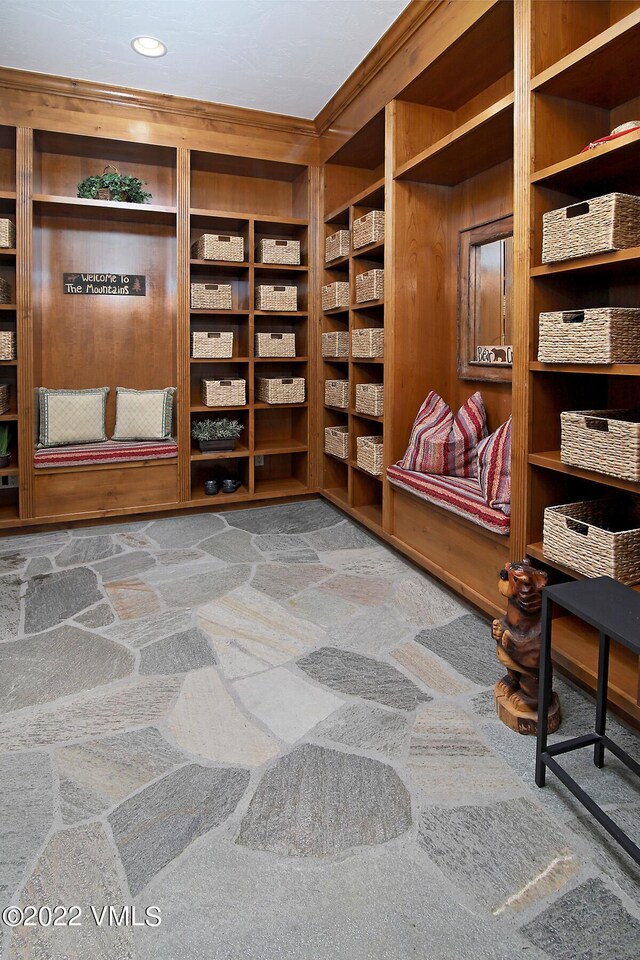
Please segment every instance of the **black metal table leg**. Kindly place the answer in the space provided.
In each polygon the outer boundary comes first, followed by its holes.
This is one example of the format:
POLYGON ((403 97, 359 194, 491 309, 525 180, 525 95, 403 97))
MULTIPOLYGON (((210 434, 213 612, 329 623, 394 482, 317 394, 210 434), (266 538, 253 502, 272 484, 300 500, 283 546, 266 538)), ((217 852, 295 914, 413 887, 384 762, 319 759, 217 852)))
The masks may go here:
POLYGON ((543 593, 541 624, 541 645, 540 656, 539 691, 535 781, 538 787, 544 787, 546 778, 546 770, 543 755, 546 751, 547 745, 548 712, 552 686, 551 649, 552 604, 550 598, 543 593))
MULTIPOLYGON (((604 736, 606 731, 606 724, 608 689, 609 656, 610 644, 609 638, 605 632, 600 631, 599 648, 598 679, 597 690, 595 732, 600 736, 604 736)), ((599 740, 594 746, 594 763, 598 768, 602 768, 604 764, 604 744, 599 740)))

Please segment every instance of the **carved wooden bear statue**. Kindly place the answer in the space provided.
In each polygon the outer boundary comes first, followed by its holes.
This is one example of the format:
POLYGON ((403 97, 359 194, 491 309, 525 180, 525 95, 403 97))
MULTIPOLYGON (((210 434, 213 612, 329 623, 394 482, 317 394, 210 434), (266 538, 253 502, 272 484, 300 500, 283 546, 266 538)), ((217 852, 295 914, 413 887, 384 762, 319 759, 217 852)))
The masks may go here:
MULTIPOLYGON (((542 590, 547 582, 547 573, 534 568, 528 561, 524 560, 519 563, 508 562, 500 573, 499 591, 508 601, 506 618, 493 620, 492 635, 497 644, 496 653, 498 659, 507 669, 507 674, 495 684, 496 711, 501 720, 512 729, 523 734, 536 734, 541 636, 541 618, 542 590)), ((557 730, 561 717, 558 696, 554 692, 550 703, 548 732, 557 730)))

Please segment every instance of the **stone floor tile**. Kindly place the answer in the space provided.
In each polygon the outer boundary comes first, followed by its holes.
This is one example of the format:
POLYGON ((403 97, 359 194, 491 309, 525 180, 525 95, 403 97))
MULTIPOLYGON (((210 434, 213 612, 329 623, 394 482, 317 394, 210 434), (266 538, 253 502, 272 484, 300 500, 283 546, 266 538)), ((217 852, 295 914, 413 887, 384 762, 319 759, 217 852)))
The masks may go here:
POLYGON ((253 546, 251 534, 243 530, 231 527, 220 533, 201 542, 199 546, 201 550, 227 563, 251 563, 263 561, 263 556, 253 546))
POLYGON ((229 525, 256 534, 298 534, 330 527, 343 521, 343 515, 322 499, 309 501, 235 511, 226 515, 229 525))
POLYGON ((70 538, 70 531, 64 530, 60 530, 47 533, 29 534, 7 537, 0 537, 0 554, 19 552, 30 558, 53 554, 63 546, 70 538))
POLYGON ((104 534, 113 535, 135 534, 143 531, 148 526, 150 521, 146 520, 125 522, 118 522, 118 518, 114 518, 113 521, 103 524, 80 526, 69 529, 69 533, 73 538, 92 537, 104 534))
POLYGON ((139 671, 141 675, 156 674, 176 674, 198 669, 205 666, 215 665, 216 661, 212 648, 206 636, 197 628, 191 628, 190 630, 164 638, 146 646, 141 650, 139 671))
POLYGON ((160 612, 161 604, 157 593, 151 586, 138 578, 134 577, 108 583, 105 588, 112 606, 120 620, 136 619, 152 616, 160 612))
POLYGON ((126 579, 140 574, 155 566, 156 561, 153 555, 146 551, 136 550, 97 562, 91 566, 100 576, 105 584, 126 579))
POLYGON ((336 697, 328 691, 319 689, 281 666, 237 681, 234 685, 234 689, 247 711, 270 729, 282 740, 292 743, 301 738, 318 723, 343 705, 344 701, 336 697))
POLYGON ((383 843, 405 832, 411 825, 411 802, 407 789, 391 767, 379 761, 310 744, 303 744, 275 762, 267 771, 258 785, 242 823, 237 841, 241 845, 286 856, 319 857, 341 853, 356 847, 383 843))
MULTIPOLYGON (((329 627, 347 620, 357 613, 359 609, 355 604, 336 595, 324 591, 318 588, 310 588, 290 598, 286 603, 286 607, 293 615, 316 624, 321 627, 329 627)), ((310 569, 306 564, 302 569, 310 569)))
POLYGON ((164 583, 159 586, 161 595, 168 606, 175 607, 190 608, 205 604, 226 594, 238 587, 249 579, 252 568, 248 565, 238 564, 201 573, 186 578, 164 583))
POLYGON ((477 734, 474 718, 456 704, 437 702, 429 705, 419 712, 414 723, 409 751, 409 764, 418 763, 427 758, 445 756, 486 756, 490 754, 490 750, 477 734))
POLYGON ((504 673, 504 669, 495 658, 495 644, 491 637, 491 626, 488 621, 474 614, 468 614, 458 617, 445 625, 421 631, 414 640, 431 650, 452 666, 454 670, 466 677, 474 683, 484 686, 493 685, 504 673))
POLYGON ((245 669, 248 673, 256 672, 252 667, 257 662, 256 669, 260 669, 260 664, 279 665, 305 652, 323 641, 323 632, 314 625, 294 616, 279 604, 262 595, 250 586, 243 586, 222 598, 199 609, 196 622, 214 642, 215 650, 220 653, 219 641, 235 641, 238 649, 254 659, 240 663, 239 659, 228 651, 230 660, 236 665, 231 669, 245 669))
POLYGON ((312 859, 289 861, 234 845, 218 832, 202 838, 179 863, 150 882, 140 902, 157 902, 162 908, 163 924, 151 933, 141 928, 134 933, 140 960, 167 960, 179 954, 181 958, 216 960, 437 960, 550 960, 511 929, 496 929, 496 920, 463 907, 427 860, 397 842, 367 849, 367 855, 323 861, 312 859), (195 917, 215 917, 215 938, 208 923, 194 922, 195 917))
POLYGON ((375 576, 362 576, 346 573, 342 573, 325 581, 322 585, 321 591, 335 595, 359 605, 368 607, 383 605, 391 590, 391 585, 388 580, 375 576))
POLYGON ((63 820, 68 823, 102 812, 176 766, 184 764, 185 756, 166 741, 157 729, 149 727, 113 736, 57 748, 54 755, 61 782, 61 801, 63 820))
POLYGON ((271 563, 259 565, 254 575, 251 584, 254 589, 276 600, 285 600, 301 592, 312 584, 331 576, 333 572, 330 568, 320 565, 316 565, 289 563, 271 563))
POLYGON ((12 714, 0 718, 0 754, 87 737, 99 737, 111 733, 148 725, 164 718, 170 710, 181 687, 182 679, 178 677, 146 677, 126 684, 110 691, 84 694, 60 705, 35 708, 28 716, 12 714))
POLYGON ((35 557, 29 561, 24 576, 25 580, 30 578, 47 574, 53 571, 53 565, 51 560, 47 557, 35 557))
POLYGON ((591 879, 563 895, 532 921, 522 928, 522 933, 533 943, 555 960, 637 960, 640 941, 640 921, 629 914, 619 899, 598 879, 591 879))
POLYGON ((149 539, 143 532, 128 532, 120 533, 116 527, 113 531, 117 537, 119 542, 124 545, 134 549, 151 550, 157 549, 157 544, 149 539))
POLYGON ((155 552, 154 556, 160 566, 179 566, 198 562, 207 559, 207 554, 201 549, 192 547, 187 548, 163 549, 155 552))
POLYGON ((454 697, 467 693, 475 689, 474 684, 462 677, 440 659, 416 643, 409 641, 394 649, 391 655, 395 660, 432 690, 454 697))
POLYGON ((15 639, 17 634, 20 622, 20 606, 21 582, 16 576, 0 577, 0 641, 6 641, 15 639))
POLYGON ((2 907, 14 903, 13 896, 23 878, 25 871, 39 850, 53 822, 53 789, 51 763, 48 754, 41 752, 0 757, 0 903, 2 907))
POLYGON ((306 542, 301 535, 295 534, 290 535, 284 534, 267 534, 254 536, 254 546, 262 552, 266 558, 275 563, 319 563, 319 558, 317 553, 309 548, 306 542))
POLYGON ((323 647, 302 658, 297 661, 297 666, 318 682, 342 692, 403 710, 413 710, 419 703, 430 699, 412 681, 388 664, 354 653, 331 647, 323 647))
POLYGON ((319 554, 321 562, 341 572, 363 576, 381 577, 387 580, 405 579, 408 575, 415 574, 413 568, 399 557, 385 548, 371 544, 367 547, 350 549, 324 551, 319 554))
POLYGON ((168 728, 172 736, 181 747, 190 753, 215 762, 253 766, 258 766, 279 753, 277 744, 243 714, 227 691, 215 667, 189 673, 185 678, 179 698, 168 720, 168 728))
POLYGON ((114 614, 109 604, 105 602, 94 607, 79 615, 75 619, 76 622, 91 629, 95 629, 107 626, 113 623, 115 619, 114 614))
POLYGON ((552 872, 556 889, 561 889, 580 866, 579 858, 571 848, 565 836, 537 805, 526 797, 484 805, 436 806, 423 809, 419 819, 419 842, 430 859, 456 887, 469 894, 491 912, 497 915, 519 909, 523 899, 527 907, 550 894, 548 878, 552 872))
POLYGON ((133 647, 139 647, 172 634, 186 630, 191 625, 192 615, 190 610, 176 610, 135 621, 126 621, 114 624, 104 631, 104 635, 119 642, 126 643, 133 647))
POLYGON ((327 641, 331 646, 341 647, 372 656, 380 655, 398 644, 401 639, 414 632, 414 627, 400 616, 395 610, 386 605, 379 608, 365 610, 352 619, 330 627, 327 632, 327 641))
POLYGON ((73 616, 104 598, 98 586, 96 574, 88 568, 81 567, 34 578, 28 582, 25 598, 25 633, 36 633, 58 625, 62 621, 73 616))
POLYGON ((118 879, 115 854, 101 825, 95 823, 60 831, 49 841, 22 893, 21 905, 79 905, 82 910, 82 926, 42 926, 18 927, 13 931, 7 955, 8 960, 77 960, 85 957, 94 960, 133 960, 132 927, 101 926, 93 921, 89 907, 93 905, 99 912, 102 905, 123 905, 129 901, 118 879))
POLYGON ((249 772, 241 769, 212 769, 192 764, 176 771, 151 785, 125 802, 110 815, 109 820, 132 893, 136 896, 154 876, 200 836, 223 823, 235 809, 249 782, 249 772))
POLYGON ((459 617, 466 612, 467 608, 451 593, 438 583, 424 576, 402 580, 397 584, 392 604, 405 618, 418 627, 427 627, 447 622, 459 617))
MULTIPOLYGON (((611 836, 587 811, 567 822, 567 826, 578 841, 582 841, 586 855, 593 861, 600 870, 616 883, 618 887, 634 901, 638 900, 640 893, 640 865, 635 864, 623 849, 611 836)), ((640 803, 633 803, 606 809, 609 816, 631 837, 637 842, 640 835, 640 803)))
POLYGON ((145 529, 145 535, 150 538, 163 548, 182 548, 196 546, 200 541, 225 528, 225 522, 220 516, 210 513, 200 513, 196 515, 177 517, 154 521, 145 529))
POLYGON ((375 540, 361 528, 349 521, 343 519, 339 524, 315 532, 306 534, 305 538, 310 547, 319 553, 325 551, 339 551, 351 549, 362 549, 376 544, 375 540))
POLYGON ((9 574, 15 574, 22 570, 27 563, 27 558, 22 554, 18 552, 8 552, 0 555, 0 575, 9 574))
POLYGON ((89 564, 122 553, 122 547, 116 542, 112 536, 102 535, 93 537, 77 538, 71 539, 56 556, 56 565, 60 568, 89 564))
POLYGON ((296 551, 290 551, 272 554, 271 561, 275 563, 292 564, 320 564, 320 560, 318 554, 309 548, 296 551))
POLYGON ((134 656, 124 647, 112 641, 70 625, 66 625, 18 642, 0 645, 0 711, 4 713, 47 702, 124 678, 132 672, 135 664, 134 656))
POLYGON ((396 756, 403 752, 408 736, 409 723, 405 714, 363 704, 352 704, 345 707, 340 713, 325 720, 316 727, 313 732, 314 739, 321 739, 366 751, 374 751, 392 756, 396 756))

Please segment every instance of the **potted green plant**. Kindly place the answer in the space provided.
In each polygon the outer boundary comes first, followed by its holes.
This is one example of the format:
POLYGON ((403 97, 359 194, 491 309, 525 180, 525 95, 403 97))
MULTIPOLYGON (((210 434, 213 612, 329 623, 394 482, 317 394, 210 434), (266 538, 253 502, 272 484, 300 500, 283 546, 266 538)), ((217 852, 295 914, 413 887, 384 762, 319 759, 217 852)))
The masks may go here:
POLYGON ((243 423, 225 418, 213 419, 195 420, 192 425, 192 438, 198 441, 201 452, 222 451, 230 451, 235 449, 236 442, 244 428, 243 423))
POLYGON ((134 203, 143 203, 151 198, 151 194, 142 189, 146 182, 133 176, 120 174, 117 168, 107 165, 102 175, 88 176, 78 184, 78 198, 95 199, 134 203))
POLYGON ((5 423, 0 423, 0 467, 5 467, 9 465, 11 459, 11 455, 9 451, 9 426, 5 423))

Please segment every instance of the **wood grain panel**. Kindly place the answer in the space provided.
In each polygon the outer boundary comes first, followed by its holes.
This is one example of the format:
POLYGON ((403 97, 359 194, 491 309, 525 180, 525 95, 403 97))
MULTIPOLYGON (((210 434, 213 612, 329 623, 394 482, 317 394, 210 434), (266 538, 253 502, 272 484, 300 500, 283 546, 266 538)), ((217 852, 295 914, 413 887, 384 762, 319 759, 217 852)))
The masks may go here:
POLYGON ((34 515, 39 518, 55 517, 86 512, 99 516, 104 511, 149 505, 178 503, 178 463, 166 463, 150 461, 139 466, 122 468, 112 467, 103 471, 95 470, 88 472, 69 469, 45 475, 36 474, 34 480, 34 515))

